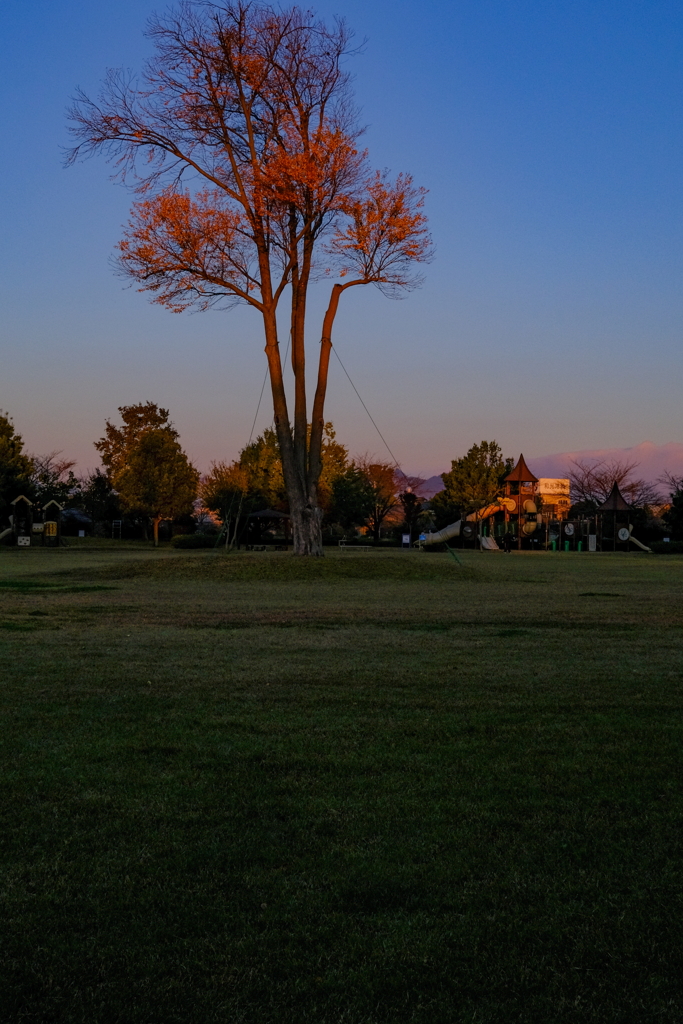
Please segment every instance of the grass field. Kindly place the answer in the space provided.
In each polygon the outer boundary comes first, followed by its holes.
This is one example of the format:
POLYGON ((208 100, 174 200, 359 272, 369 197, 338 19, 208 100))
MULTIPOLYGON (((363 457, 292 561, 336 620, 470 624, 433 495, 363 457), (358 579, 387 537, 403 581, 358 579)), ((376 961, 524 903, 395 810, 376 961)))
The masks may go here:
POLYGON ((683 556, 464 554, 462 565, 440 554, 348 552, 309 562, 278 554, 159 553, 121 548, 0 552, 0 698, 2 702, 2 901, 0 1001, 6 1020, 26 1022, 213 1024, 511 1024, 515 1022, 677 1022, 683 1020, 682 780, 683 556))

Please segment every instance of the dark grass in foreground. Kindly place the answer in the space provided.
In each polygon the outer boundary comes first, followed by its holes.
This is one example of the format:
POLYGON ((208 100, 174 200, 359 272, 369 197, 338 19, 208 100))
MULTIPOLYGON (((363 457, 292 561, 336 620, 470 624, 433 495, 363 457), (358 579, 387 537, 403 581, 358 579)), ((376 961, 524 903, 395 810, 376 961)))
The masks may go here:
POLYGON ((612 556, 471 556, 461 568, 446 556, 349 554, 307 564, 282 556, 163 555, 143 558, 5 552, 0 561, 0 659, 2 712, 2 999, 7 1019, 24 1021, 369 1024, 383 1022, 680 1022, 683 924, 681 891, 683 559, 612 556))

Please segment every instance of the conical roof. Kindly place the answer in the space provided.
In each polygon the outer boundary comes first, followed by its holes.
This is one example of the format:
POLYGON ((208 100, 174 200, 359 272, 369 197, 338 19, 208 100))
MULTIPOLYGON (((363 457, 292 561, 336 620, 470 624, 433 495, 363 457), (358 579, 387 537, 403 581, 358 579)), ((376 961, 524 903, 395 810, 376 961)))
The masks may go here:
POLYGON ((631 507, 624 499, 619 489, 616 480, 608 497, 597 509, 598 512, 611 511, 628 511, 631 507))
POLYGON ((538 482, 538 478, 530 471, 525 462, 523 454, 520 454, 520 457, 516 465, 510 473, 505 478, 505 482, 538 482))

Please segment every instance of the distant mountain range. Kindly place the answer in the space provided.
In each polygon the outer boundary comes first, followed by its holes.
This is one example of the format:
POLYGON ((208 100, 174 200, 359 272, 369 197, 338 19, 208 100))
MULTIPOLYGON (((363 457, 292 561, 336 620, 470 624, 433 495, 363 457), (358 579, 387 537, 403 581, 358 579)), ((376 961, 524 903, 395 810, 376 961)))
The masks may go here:
MULTIPOLYGON (((677 477, 683 477, 683 443, 673 442, 659 446, 647 441, 638 445, 627 448, 586 449, 560 453, 539 457, 525 457, 527 464, 534 474, 539 477, 560 478, 567 476, 569 466, 572 460, 585 460, 589 462, 606 461, 618 461, 638 464, 634 471, 634 476, 655 485, 666 471, 677 477)), ((425 497, 431 497, 444 487, 440 475, 435 475, 426 480, 421 490, 425 497)))
POLYGON ((623 462, 638 463, 633 472, 635 476, 655 485, 666 471, 678 477, 683 476, 683 443, 673 442, 659 446, 647 441, 628 448, 615 448, 588 450, 580 450, 535 458, 531 457, 526 460, 529 467, 539 477, 562 477, 567 475, 567 469, 572 460, 584 460, 590 462, 617 460, 623 462))
POLYGON ((426 498, 430 498, 443 489, 443 482, 440 475, 436 475, 427 479, 420 488, 420 494, 426 498))

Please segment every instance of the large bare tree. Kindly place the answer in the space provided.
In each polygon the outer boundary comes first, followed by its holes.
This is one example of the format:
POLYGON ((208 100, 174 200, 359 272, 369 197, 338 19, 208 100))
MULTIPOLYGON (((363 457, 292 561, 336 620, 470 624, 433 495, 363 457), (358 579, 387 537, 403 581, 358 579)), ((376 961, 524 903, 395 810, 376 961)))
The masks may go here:
POLYGON ((333 325, 342 293, 353 286, 373 284, 389 294, 399 294, 419 283, 413 266, 430 259, 430 244, 423 207, 424 190, 413 185, 410 176, 373 173, 358 146, 360 129, 344 61, 351 51, 349 30, 341 19, 330 28, 303 9, 239 0, 217 3, 188 2, 148 26, 157 51, 138 81, 120 72, 110 72, 97 102, 80 93, 70 115, 75 142, 69 161, 100 152, 115 162, 115 174, 140 193, 119 252, 120 269, 172 311, 247 303, 262 316, 275 422, 292 520, 295 553, 322 555, 322 514, 318 500, 325 402, 333 325), (306 304, 310 283, 321 275, 334 278, 319 345, 317 380, 309 419, 305 373, 306 304), (284 295, 289 296, 294 407, 290 417, 278 335, 277 312, 284 295))
POLYGON ((633 475, 639 464, 629 460, 612 459, 591 461, 584 459, 572 459, 568 468, 572 499, 574 503, 589 502, 598 505, 605 501, 616 483, 626 500, 635 507, 644 507, 660 504, 661 496, 656 486, 633 475))

